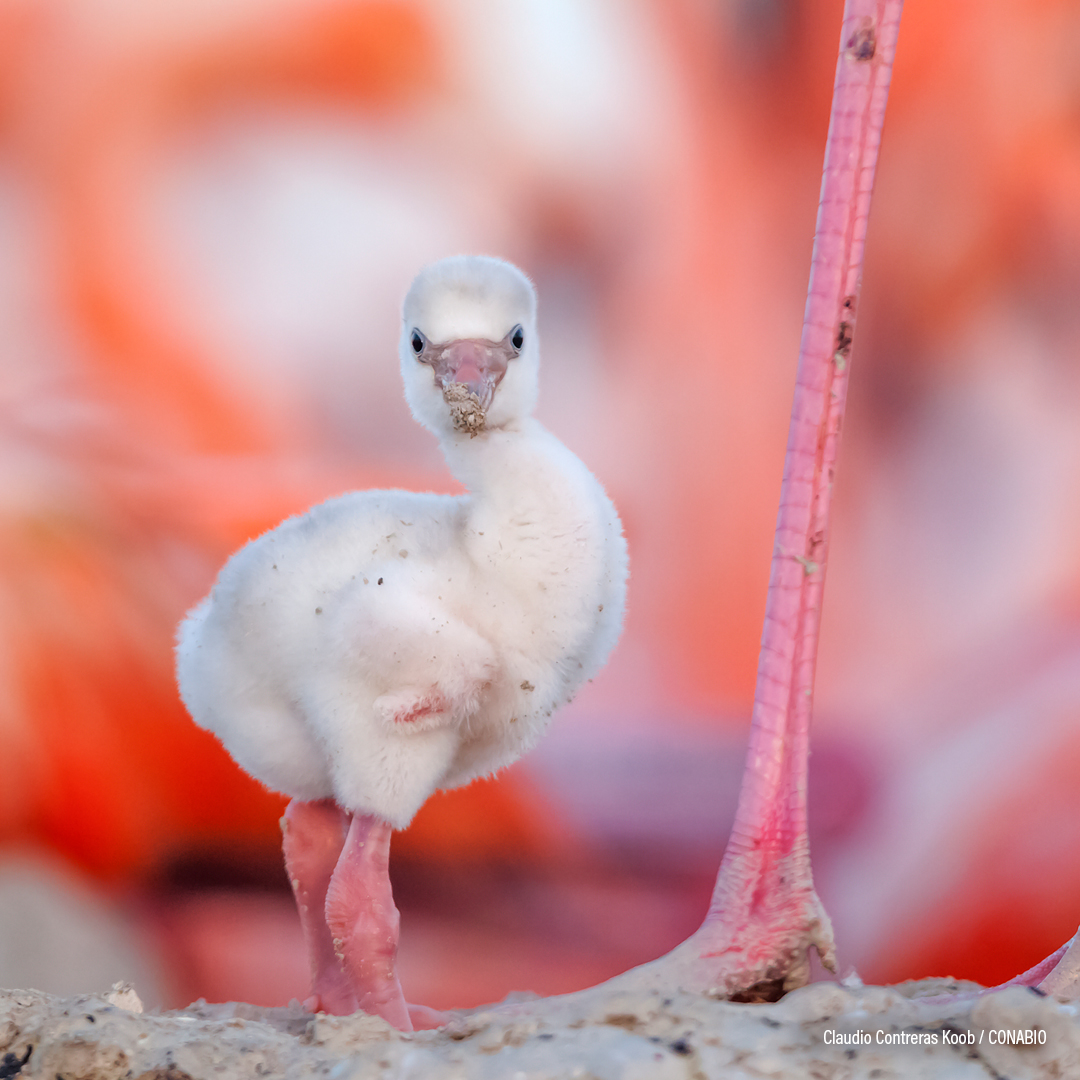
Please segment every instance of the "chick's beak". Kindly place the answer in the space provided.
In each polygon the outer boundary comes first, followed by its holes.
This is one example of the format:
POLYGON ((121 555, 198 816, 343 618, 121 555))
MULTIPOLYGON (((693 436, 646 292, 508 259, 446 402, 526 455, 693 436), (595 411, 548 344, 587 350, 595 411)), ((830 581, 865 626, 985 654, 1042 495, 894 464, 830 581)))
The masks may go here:
POLYGON ((433 367, 436 381, 442 391, 454 384, 462 384, 479 399, 482 408, 486 409, 490 404, 496 389, 506 372, 511 350, 506 342, 494 342, 476 339, 462 339, 435 346, 429 346, 430 356, 421 356, 422 360, 433 367))

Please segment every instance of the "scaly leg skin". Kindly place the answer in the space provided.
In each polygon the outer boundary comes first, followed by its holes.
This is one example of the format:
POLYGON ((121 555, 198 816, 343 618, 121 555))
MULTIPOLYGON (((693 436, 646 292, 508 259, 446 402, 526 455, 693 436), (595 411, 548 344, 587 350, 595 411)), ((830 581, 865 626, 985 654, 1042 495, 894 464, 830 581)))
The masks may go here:
POLYGON ((312 977, 312 992, 303 1005, 312 1012, 323 1011, 337 1015, 348 1015, 358 1010, 357 998, 335 953, 332 937, 325 915, 327 893, 344 845, 350 822, 349 815, 331 800, 310 801, 292 800, 281 820, 286 868, 296 901, 308 953, 312 977))
POLYGON ((382 1017, 400 1030, 411 1031, 413 1026, 395 969, 400 917, 393 900, 389 878, 389 847, 392 828, 388 823, 374 816, 357 814, 352 818, 340 857, 330 881, 325 900, 325 915, 333 949, 360 1009, 382 1017))
POLYGON ((373 824, 381 825, 374 838, 383 844, 381 856, 373 842, 366 853, 364 836, 355 837, 350 856, 346 859, 346 842, 357 820, 331 800, 310 801, 292 800, 281 820, 286 867, 300 916, 312 974, 312 993, 302 1004, 310 1011, 349 1016, 360 1009, 378 1014, 403 1030, 425 1030, 445 1025, 448 1015, 425 1006, 405 1005, 409 1023, 405 1025, 393 994, 389 1015, 370 996, 370 981, 355 981, 357 962, 347 968, 342 958, 364 948, 363 940, 350 930, 359 922, 371 927, 372 897, 378 898, 379 910, 374 919, 389 911, 383 941, 376 941, 375 952, 382 950, 384 967, 388 951, 392 986, 400 998, 400 988, 392 969, 396 949, 398 918, 387 873, 390 826, 370 818, 359 818, 358 834, 373 824), (350 944, 339 957, 334 938, 350 944), (365 867, 364 860, 370 852, 376 855, 365 867), (332 909, 336 930, 332 930, 329 920, 332 909))
POLYGON ((732 835, 724 854, 710 908, 701 929, 665 957, 611 980, 614 987, 679 985, 739 1000, 768 1000, 808 981, 810 946, 831 969, 834 957, 831 925, 813 887, 806 824, 806 788, 809 722, 827 543, 828 514, 858 298, 867 216, 903 0, 846 0, 815 243, 771 573, 748 756, 732 835))

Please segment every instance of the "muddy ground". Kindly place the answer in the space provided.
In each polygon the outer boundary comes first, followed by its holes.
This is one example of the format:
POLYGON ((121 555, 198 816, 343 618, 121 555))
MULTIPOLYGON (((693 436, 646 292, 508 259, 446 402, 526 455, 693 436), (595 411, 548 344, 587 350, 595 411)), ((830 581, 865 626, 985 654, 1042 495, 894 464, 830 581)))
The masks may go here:
POLYGON ((555 1080, 705 1080, 760 1077, 835 1080, 950 1077, 977 1080, 1080 1077, 1080 1020, 1077 1008, 1017 987, 983 997, 934 1002, 918 996, 961 987, 931 981, 894 988, 820 983, 795 991, 773 1004, 737 1004, 688 993, 626 992, 600 988, 559 998, 518 1000, 456 1014, 447 1028, 403 1035, 375 1017, 311 1016, 296 1004, 284 1009, 198 1003, 183 1010, 154 1014, 143 1012, 135 992, 58 998, 33 990, 0 991, 0 1080, 209 1080, 394 1078, 398 1080, 555 1080))

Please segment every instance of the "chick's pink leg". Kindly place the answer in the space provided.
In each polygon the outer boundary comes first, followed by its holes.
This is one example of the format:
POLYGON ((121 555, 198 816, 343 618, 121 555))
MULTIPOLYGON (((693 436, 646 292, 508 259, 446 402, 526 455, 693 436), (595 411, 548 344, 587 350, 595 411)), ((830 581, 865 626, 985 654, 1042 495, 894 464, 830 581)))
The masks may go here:
POLYGON ((282 818, 283 848, 288 876, 295 896, 308 953, 312 977, 312 992, 304 1004, 310 1011, 323 1011, 337 1015, 349 1015, 358 1009, 357 999, 334 949, 333 939, 325 917, 326 897, 334 871, 339 861, 351 818, 331 800, 310 801, 292 800, 282 818))
POLYGON ((366 1012, 379 1015, 400 1030, 412 1031, 413 1025, 395 970, 400 918, 392 896, 388 870, 391 826, 377 817, 357 814, 352 818, 341 854, 326 891, 325 916, 334 952, 354 993, 357 1006, 366 1012))

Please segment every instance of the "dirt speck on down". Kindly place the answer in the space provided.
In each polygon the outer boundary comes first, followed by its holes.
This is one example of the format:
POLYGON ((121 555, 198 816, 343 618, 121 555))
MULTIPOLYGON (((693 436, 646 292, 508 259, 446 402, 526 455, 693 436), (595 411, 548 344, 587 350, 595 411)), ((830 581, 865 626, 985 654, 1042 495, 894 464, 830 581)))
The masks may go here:
POLYGON ((461 383, 450 383, 444 390, 444 399, 449 407, 451 418, 456 430, 469 433, 473 438, 484 428, 486 420, 486 412, 478 396, 461 383))
POLYGON ((205 1004, 158 1015, 135 1011, 133 996, 113 1005, 104 994, 61 999, 32 990, 0 991, 0 1078, 27 1080, 201 1080, 422 1078, 426 1080, 500 1080, 521 1075, 531 1080, 720 1080, 724 1078, 906 1078, 980 1080, 997 1075, 1019 1080, 1080 1076, 1080 1018, 1077 1007, 1016 987, 981 997, 942 1001, 925 995, 971 990, 972 986, 930 980, 894 988, 817 982, 770 1004, 739 1004, 681 991, 594 989, 553 999, 515 997, 504 1004, 453 1013, 446 1028, 403 1035, 378 1018, 360 1014, 347 1018, 307 1014, 296 1001, 286 1008, 265 1009, 239 1003, 205 1004))

